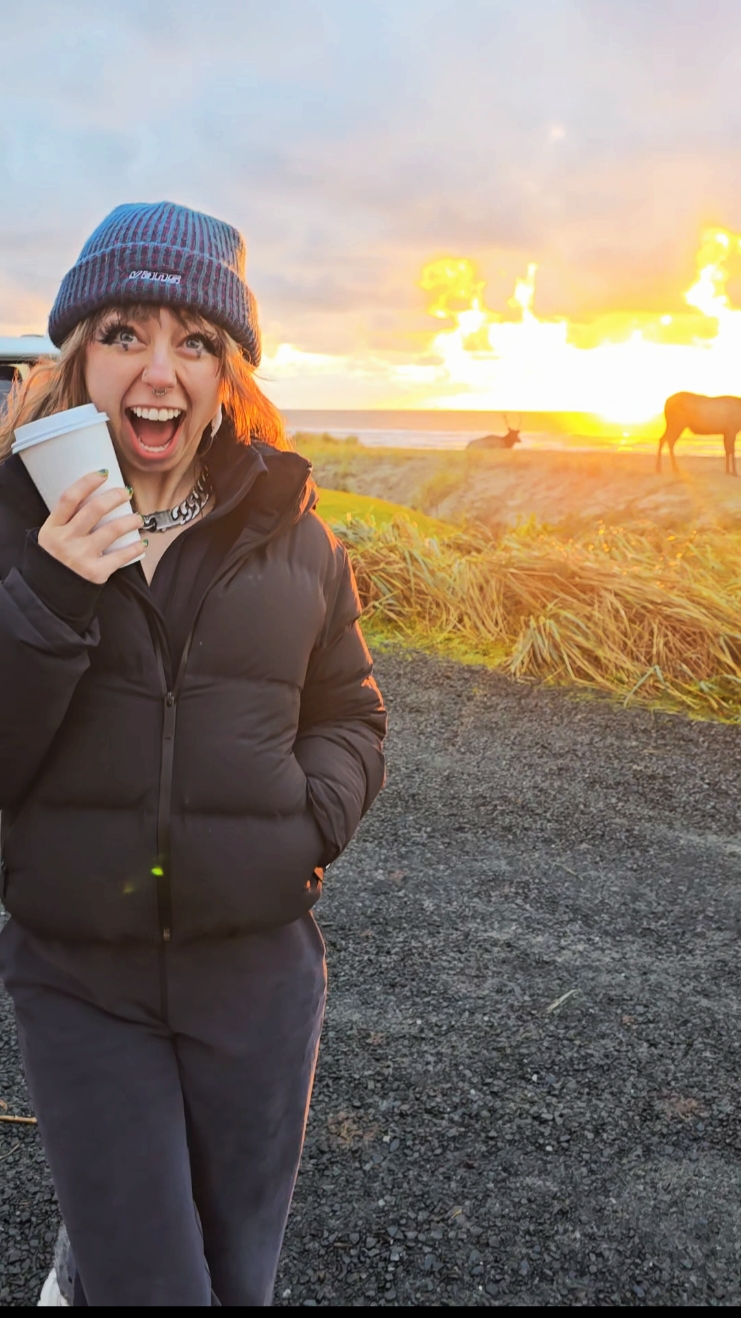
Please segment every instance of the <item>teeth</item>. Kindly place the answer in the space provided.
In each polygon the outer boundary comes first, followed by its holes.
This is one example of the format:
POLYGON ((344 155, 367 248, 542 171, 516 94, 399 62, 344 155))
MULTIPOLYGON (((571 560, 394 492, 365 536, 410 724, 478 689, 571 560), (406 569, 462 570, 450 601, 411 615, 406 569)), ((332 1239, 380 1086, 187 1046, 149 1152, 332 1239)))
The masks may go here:
POLYGON ((135 407, 129 409, 139 418, 152 421, 165 422, 179 417, 182 413, 182 409, 178 409, 135 407))

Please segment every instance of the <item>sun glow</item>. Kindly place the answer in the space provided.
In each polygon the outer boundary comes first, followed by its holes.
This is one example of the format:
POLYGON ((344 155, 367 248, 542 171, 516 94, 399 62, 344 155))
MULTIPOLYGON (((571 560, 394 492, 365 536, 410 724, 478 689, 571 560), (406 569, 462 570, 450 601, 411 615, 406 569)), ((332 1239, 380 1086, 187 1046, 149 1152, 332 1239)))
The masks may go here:
POLYGON ((635 425, 660 415, 667 395, 682 389, 709 394, 741 392, 741 311, 732 308, 727 293, 730 258, 741 251, 741 235, 719 229, 704 231, 697 257, 697 279, 683 296, 689 310, 675 314, 616 312, 583 326, 563 318, 539 318, 535 310, 536 264, 529 264, 526 275, 518 279, 508 304, 516 318, 486 307, 484 285, 472 260, 444 257, 424 266, 419 284, 429 295, 428 314, 447 322, 434 337, 426 366, 398 367, 395 374, 431 390, 425 405, 438 408, 592 412, 614 422, 635 425))
POLYGON ((732 306, 728 292, 731 275, 741 272, 741 235, 717 227, 702 233, 696 259, 696 276, 683 296, 684 307, 651 311, 616 310, 582 321, 537 313, 537 265, 531 262, 515 281, 511 296, 497 310, 487 305, 485 281, 472 260, 461 256, 443 256, 424 265, 419 280, 430 319, 428 337, 415 330, 405 349, 403 335, 397 333, 393 346, 370 346, 372 338, 345 354, 315 352, 283 341, 264 355, 263 380, 275 384, 280 406, 308 408, 342 407, 589 414, 612 426, 658 428, 666 397, 682 389, 705 394, 741 394, 741 311, 732 306))

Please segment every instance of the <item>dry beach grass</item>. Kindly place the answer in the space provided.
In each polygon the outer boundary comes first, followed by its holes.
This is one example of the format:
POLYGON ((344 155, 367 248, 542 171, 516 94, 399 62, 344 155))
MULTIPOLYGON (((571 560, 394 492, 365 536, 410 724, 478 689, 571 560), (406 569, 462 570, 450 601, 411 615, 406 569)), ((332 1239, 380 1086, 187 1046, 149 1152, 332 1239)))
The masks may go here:
POLYGON ((356 443, 302 435, 296 441, 312 460, 323 489, 319 507, 347 544, 357 574, 369 625, 377 638, 394 637, 428 650, 489 664, 510 675, 602 689, 626 701, 657 703, 698 716, 738 721, 741 711, 741 481, 724 477, 722 459, 683 457, 679 474, 656 474, 650 453, 521 451, 478 453, 367 448, 356 443))
POLYGON ((593 531, 570 536, 532 522, 495 540, 474 534, 429 536, 403 517, 379 527, 356 516, 337 526, 353 561, 369 625, 376 635, 396 636, 423 648, 482 660, 513 676, 537 678, 599 688, 627 700, 658 701, 694 714, 736 720, 741 716, 741 535, 709 530, 677 534, 649 526, 623 528, 601 524, 593 531))

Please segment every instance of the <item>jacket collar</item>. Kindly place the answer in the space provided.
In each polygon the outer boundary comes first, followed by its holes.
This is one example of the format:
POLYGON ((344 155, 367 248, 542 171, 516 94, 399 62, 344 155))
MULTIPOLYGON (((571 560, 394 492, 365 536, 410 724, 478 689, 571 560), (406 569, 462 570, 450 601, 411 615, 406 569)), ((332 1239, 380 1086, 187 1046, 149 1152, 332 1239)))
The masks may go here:
POLYGON ((317 503, 316 487, 311 479, 312 464, 293 451, 280 450, 258 440, 245 444, 235 438, 231 423, 227 421, 221 431, 217 442, 206 458, 216 494, 215 507, 200 525, 204 532, 210 523, 240 508, 242 525, 231 552, 271 539, 275 533, 296 521, 317 503))

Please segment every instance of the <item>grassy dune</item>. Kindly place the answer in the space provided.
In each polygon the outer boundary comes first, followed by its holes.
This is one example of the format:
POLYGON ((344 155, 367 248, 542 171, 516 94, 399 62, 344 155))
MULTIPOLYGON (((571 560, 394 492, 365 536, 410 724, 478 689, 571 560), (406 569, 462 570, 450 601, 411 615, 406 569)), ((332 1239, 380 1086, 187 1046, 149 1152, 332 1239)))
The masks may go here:
POLYGON ((741 531, 711 526, 675 532, 649 523, 619 526, 600 523, 573 531, 545 526, 533 519, 500 535, 461 531, 378 500, 323 490, 319 508, 349 548, 366 610, 366 628, 375 639, 394 638, 471 661, 483 662, 516 676, 597 688, 623 698, 680 709, 695 716, 741 721, 741 531))
POLYGON ((455 529, 452 525, 427 516, 412 509, 386 500, 352 493, 345 491, 320 488, 318 509, 322 517, 331 524, 343 527, 354 520, 375 524, 379 529, 400 518, 413 524, 423 536, 437 536, 443 533, 452 533, 455 529))
POLYGON ((726 478, 720 440, 718 457, 693 457, 691 438, 678 444, 679 475, 672 475, 665 461, 664 473, 656 474, 654 455, 623 452, 559 452, 528 449, 500 452, 456 452, 372 448, 298 434, 296 445, 314 464, 316 478, 322 486, 403 505, 426 515, 458 523, 478 524, 499 535, 532 516, 549 525, 569 529, 594 527, 599 521, 620 526, 643 520, 671 528, 692 524, 711 526, 720 522, 741 527, 741 479, 726 478))

